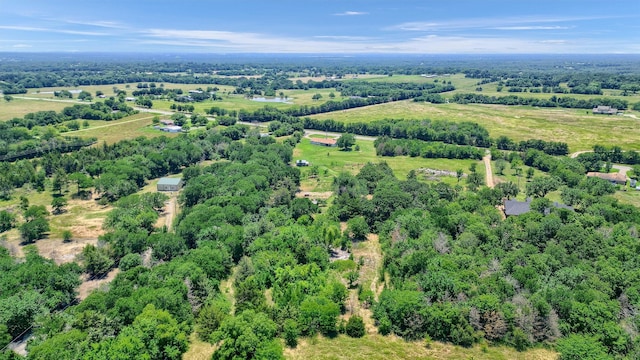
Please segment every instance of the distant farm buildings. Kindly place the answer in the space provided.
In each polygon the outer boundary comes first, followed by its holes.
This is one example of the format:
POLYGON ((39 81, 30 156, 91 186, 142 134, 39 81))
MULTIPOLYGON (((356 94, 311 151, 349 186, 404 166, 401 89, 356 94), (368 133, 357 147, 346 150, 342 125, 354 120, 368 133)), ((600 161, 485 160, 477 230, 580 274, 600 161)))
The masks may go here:
POLYGON ((169 178, 163 177, 158 181, 157 186, 157 191, 179 191, 182 186, 183 183, 182 178, 169 178))
POLYGON ((618 109, 610 107, 611 106, 600 106, 600 105, 594 108, 593 109, 593 114, 599 114, 612 115, 616 115, 618 111, 618 109))
POLYGON ((601 179, 606 180, 614 184, 623 185, 625 185, 627 180, 625 175, 624 175, 620 173, 610 173, 592 172, 588 172, 587 175, 589 177, 596 177, 601 179))
POLYGON ((182 131, 182 127, 180 126, 172 125, 169 125, 165 126, 154 126, 155 129, 158 130, 170 133, 178 133, 182 131))
POLYGON ((330 147, 335 147, 337 144, 337 139, 329 138, 310 138, 310 143, 314 145, 318 145, 330 147))

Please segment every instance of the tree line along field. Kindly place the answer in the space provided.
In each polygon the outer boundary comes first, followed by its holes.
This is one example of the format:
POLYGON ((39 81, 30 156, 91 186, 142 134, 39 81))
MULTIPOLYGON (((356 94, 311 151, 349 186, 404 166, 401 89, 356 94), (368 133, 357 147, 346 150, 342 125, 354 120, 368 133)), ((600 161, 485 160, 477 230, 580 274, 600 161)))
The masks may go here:
MULTIPOLYGON (((26 293, 5 275, 0 282, 8 290, 0 295, 0 346, 32 327, 27 358, 110 358, 132 354, 174 359, 233 358, 400 358, 571 359, 585 354, 599 358, 632 358, 638 355, 638 274, 633 251, 638 245, 636 226, 640 226, 640 210, 623 204, 637 202, 635 192, 617 192, 608 182, 584 177, 584 160, 568 160, 532 150, 490 150, 509 159, 535 163, 520 164, 520 177, 509 162, 498 175, 500 159, 492 161, 495 189, 470 181, 485 178, 485 167, 480 159, 448 159, 401 155, 404 147, 422 140, 399 142, 393 153, 380 156, 373 140, 356 139, 350 150, 312 145, 309 139, 325 137, 319 132, 306 135, 285 117, 279 118, 278 138, 259 134, 272 126, 252 128, 215 116, 230 123, 168 135, 150 128, 155 116, 168 119, 169 115, 143 112, 116 120, 90 120, 88 126, 63 134, 99 140, 93 147, 0 165, 1 221, 9 230, 0 234, 11 253, 27 258, 24 267, 0 248, 0 265, 5 273, 30 284, 26 293), (498 208, 503 198, 524 199, 532 184, 554 177, 555 189, 533 194, 532 213, 505 219, 498 208), (173 225, 164 229, 167 199, 153 191, 159 176, 184 177, 173 225), (121 272, 107 289, 97 290, 81 303, 73 302, 80 275, 93 280, 116 268, 121 272), (35 238, 25 238, 26 224, 48 222, 49 227, 35 238), (568 200, 577 211, 543 210, 547 202, 568 200), (23 267, 37 268, 56 282, 35 283, 23 267), (88 179, 91 198, 75 199, 81 179, 88 179), (467 177, 426 175, 422 168, 464 173, 467 177), (42 256, 56 259, 49 264, 22 243, 35 243, 42 256), (54 200, 67 199, 64 211, 54 214, 54 200), (300 158, 311 162, 309 167, 293 166, 300 158), (76 242, 62 242, 71 228, 76 242), (55 190, 62 178, 68 185, 55 190), (53 300, 43 302, 42 292, 53 300)), ((333 111, 311 117, 353 123, 391 118, 446 120, 449 127, 467 120, 481 124, 494 140, 503 134, 513 140, 541 139, 568 143, 570 151, 592 149, 594 144, 611 144, 613 135, 623 150, 637 150, 635 118, 594 116, 581 109, 543 109, 496 105, 431 104, 392 100, 386 103, 333 111)), ((345 82, 367 81, 379 84, 435 84, 451 80, 458 92, 468 92, 478 80, 455 74, 433 78, 407 74, 343 76, 345 82)), ((337 102, 349 100, 334 89, 282 89, 295 104, 268 104, 277 110, 325 104, 333 91, 337 102)), ((198 114, 212 107, 253 112, 266 106, 234 93, 221 101, 193 103, 198 114)), ((110 94, 119 84, 80 88, 110 94)), ((64 103, 21 99, 17 96, 6 104, 64 103)), ((151 110, 171 111, 171 102, 156 100, 151 110)), ((165 83, 165 87, 198 88, 206 85, 165 83)), ((1 350, 0 360, 14 356, 1 350)), ((633 103, 633 96, 620 97, 633 103)))
MULTIPOLYGON (((593 115, 590 110, 566 109, 547 109, 517 106, 468 104, 437 104, 417 103, 410 100, 406 100, 337 112, 314 115, 310 116, 315 119, 331 119, 350 123, 359 122, 367 122, 385 119, 423 119, 476 122, 487 128, 493 137, 503 135, 519 140, 534 138, 567 142, 572 152, 589 149, 595 144, 607 144, 614 143, 629 149, 640 149, 640 144, 637 140, 640 133, 637 118, 626 116, 607 116, 593 115)), ((630 112, 635 116, 636 112, 630 112)))

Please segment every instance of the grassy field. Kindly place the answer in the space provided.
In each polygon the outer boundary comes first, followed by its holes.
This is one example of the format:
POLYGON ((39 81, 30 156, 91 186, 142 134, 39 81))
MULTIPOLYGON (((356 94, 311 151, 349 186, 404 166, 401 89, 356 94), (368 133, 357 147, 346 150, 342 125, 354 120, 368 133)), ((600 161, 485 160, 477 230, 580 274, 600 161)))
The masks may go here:
MULTIPOLYGON (((392 168, 397 178, 405 180, 409 171, 425 168, 453 171, 463 169, 466 173, 471 163, 476 162, 478 171, 484 176, 484 167, 481 161, 467 160, 427 159, 418 157, 414 158, 405 156, 397 157, 386 157, 376 156, 372 141, 357 140, 356 144, 360 146, 360 151, 341 151, 337 148, 329 148, 311 144, 309 139, 304 138, 294 150, 294 160, 304 159, 310 162, 311 166, 318 166, 319 176, 315 178, 309 178, 310 167, 302 168, 302 187, 304 191, 330 191, 333 177, 344 171, 356 174, 368 162, 378 163, 384 161, 392 168)), ((456 177, 442 177, 441 180, 452 185, 457 182, 456 177)))
POLYGON ((315 359, 337 360, 346 359, 358 360, 397 359, 425 359, 456 360, 460 359, 523 360, 536 360, 557 359, 557 354, 549 350, 543 349, 534 349, 524 352, 517 352, 513 348, 485 346, 477 345, 471 348, 467 348, 436 342, 432 342, 428 348, 423 341, 407 342, 394 336, 367 335, 362 338, 356 339, 341 335, 333 339, 318 337, 310 339, 302 339, 296 349, 285 348, 285 357, 292 360, 315 359))
POLYGON ((475 122, 486 128, 492 137, 504 135, 518 141, 535 138, 550 141, 568 142, 571 152, 592 149, 594 144, 616 144, 627 150, 640 150, 640 119, 624 116, 604 116, 592 115, 590 111, 571 109, 545 109, 517 106, 466 104, 438 104, 418 103, 410 101, 395 102, 310 116, 317 119, 331 119, 347 122, 366 122, 390 118, 401 119, 420 119, 445 120, 458 122, 467 121, 475 122))
MULTIPOLYGON (((547 99, 554 95, 559 97, 566 96, 581 99, 585 99, 596 98, 600 96, 610 97, 628 101, 631 104, 640 101, 640 94, 630 94, 627 96, 622 96, 622 91, 613 89, 603 89, 603 95, 571 94, 533 93, 526 92, 518 93, 508 92, 508 87, 504 86, 501 92, 497 92, 498 83, 494 82, 480 85, 477 84, 481 79, 466 78, 463 73, 458 73, 445 76, 439 76, 435 78, 428 78, 417 75, 395 75, 391 77, 382 75, 372 75, 359 78, 361 79, 373 82, 391 82, 400 83, 404 82, 411 83, 432 83, 436 80, 440 83, 444 81, 446 82, 450 81, 456 88, 455 90, 444 94, 445 97, 452 94, 459 93, 476 93, 491 96, 500 96, 515 95, 523 97, 543 98, 547 99), (476 91, 477 87, 482 87, 482 91, 476 91)), ((560 84, 565 88, 567 88, 567 84, 560 84)))
MULTIPOLYGON (((107 97, 115 95, 114 88, 126 91, 129 96, 132 92, 138 90, 137 83, 128 83, 126 84, 94 85, 84 86, 60 87, 47 87, 35 89, 28 89, 28 93, 23 95, 28 97, 51 98, 55 98, 53 94, 54 91, 67 90, 83 90, 88 91, 94 98, 96 91, 102 91, 107 97)), ((236 87, 221 85, 193 84, 186 84, 178 83, 174 84, 170 83, 164 83, 164 87, 168 89, 181 89, 185 92, 199 88, 206 89, 208 86, 220 88, 219 92, 233 91, 236 87)), ((163 83, 156 83, 158 87, 163 83)), ((73 98, 77 97, 76 93, 73 98)))
MULTIPOLYGON (((267 105, 275 107, 280 109, 284 109, 302 105, 318 105, 330 100, 329 94, 333 92, 337 99, 341 99, 340 95, 333 89, 311 89, 307 90, 281 90, 288 99, 288 103, 268 102, 264 102, 249 100, 242 95, 230 94, 223 94, 223 100, 198 102, 188 104, 194 106, 196 112, 202 112, 214 106, 229 110, 241 110, 254 111, 267 105), (319 94, 323 97, 319 100, 313 100, 312 98, 315 94, 319 94)), ((158 100, 154 102, 153 109, 170 110, 170 106, 176 102, 165 100, 158 100)))
POLYGON ((174 137, 179 134, 162 132, 151 127, 152 121, 154 114, 146 113, 141 113, 113 121, 89 121, 90 127, 76 131, 71 131, 64 134, 69 136, 90 137, 94 137, 98 138, 98 145, 104 142, 111 144, 124 139, 133 139, 140 136, 153 137, 161 136, 174 137))
POLYGON ((18 98, 14 96, 13 100, 9 102, 0 99, 0 121, 6 121, 17 117, 20 118, 29 113, 40 111, 47 111, 49 110, 58 112, 65 108, 74 104, 69 103, 46 101, 23 99, 18 98))

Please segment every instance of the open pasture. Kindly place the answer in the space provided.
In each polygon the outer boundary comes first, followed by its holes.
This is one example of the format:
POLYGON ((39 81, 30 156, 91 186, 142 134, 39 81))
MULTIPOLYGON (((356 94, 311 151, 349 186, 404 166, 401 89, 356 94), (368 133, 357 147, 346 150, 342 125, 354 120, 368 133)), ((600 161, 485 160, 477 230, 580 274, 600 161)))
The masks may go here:
POLYGON ((89 121, 90 127, 85 129, 81 129, 77 131, 71 131, 64 134, 70 136, 87 137, 85 138, 96 137, 98 140, 98 145, 104 142, 111 144, 126 139, 133 139, 140 136, 153 137, 162 136, 173 137, 179 135, 160 131, 151 127, 152 119, 157 115, 150 113, 139 113, 119 120, 109 121, 89 121))
MULTIPOLYGON (((376 163, 385 162, 389 165, 398 179, 405 179, 410 171, 427 168, 440 170, 455 171, 462 168, 466 174, 471 163, 478 163, 477 169, 484 177, 484 167, 480 161, 471 160, 427 159, 419 157, 412 158, 407 156, 391 157, 376 156, 373 141, 357 140, 356 144, 360 147, 360 151, 342 151, 335 147, 327 147, 311 144, 309 139, 304 138, 294 150, 294 160, 303 159, 309 161, 311 166, 302 168, 302 180, 301 187, 303 191, 310 191, 319 192, 331 190, 333 178, 343 171, 355 174, 368 162, 376 163), (315 177, 310 176, 312 167, 317 167, 319 174, 315 177)), ((458 180, 454 177, 445 176, 438 179, 451 185, 455 185, 458 180)), ((427 179, 419 171, 418 179, 427 179)))
POLYGON ((318 119, 332 119, 345 122, 368 122, 385 119, 420 119, 445 120, 459 122, 466 121, 475 122, 486 128, 492 137, 504 135, 516 140, 539 139, 550 141, 560 141, 568 143, 571 152, 592 149, 594 144, 618 145, 627 150, 640 150, 640 118, 630 116, 615 116, 593 115, 590 110, 578 109, 539 108, 520 106, 465 104, 441 104, 419 103, 408 100, 315 115, 310 117, 318 119))
POLYGON ((29 99, 22 99, 20 95, 12 95, 13 99, 8 102, 0 98, 0 121, 4 121, 16 118, 20 118, 29 113, 41 111, 54 111, 58 112, 67 107, 74 104, 63 102, 45 101, 29 99))

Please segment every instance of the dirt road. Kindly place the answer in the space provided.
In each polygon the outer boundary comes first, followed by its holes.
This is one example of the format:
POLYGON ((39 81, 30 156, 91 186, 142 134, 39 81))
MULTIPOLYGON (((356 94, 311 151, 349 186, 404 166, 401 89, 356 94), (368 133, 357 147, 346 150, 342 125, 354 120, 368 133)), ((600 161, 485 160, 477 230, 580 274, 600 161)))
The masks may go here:
POLYGON ((178 193, 173 193, 170 197, 166 204, 165 211, 165 224, 167 228, 167 230, 171 230, 173 220, 176 212, 177 194, 178 193))
POLYGON ((486 178, 486 185, 490 188, 494 188, 495 184, 494 183, 491 164, 491 156, 492 155, 488 154, 483 157, 483 161, 485 166, 486 178))

